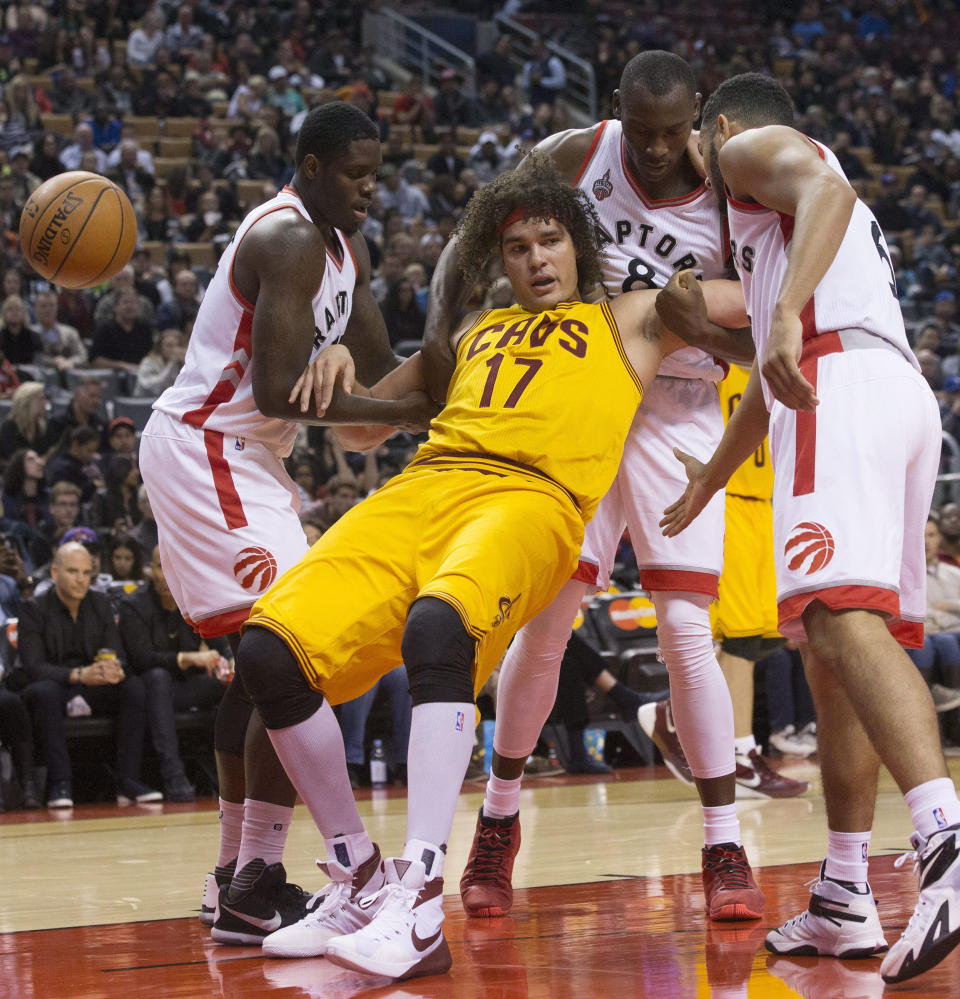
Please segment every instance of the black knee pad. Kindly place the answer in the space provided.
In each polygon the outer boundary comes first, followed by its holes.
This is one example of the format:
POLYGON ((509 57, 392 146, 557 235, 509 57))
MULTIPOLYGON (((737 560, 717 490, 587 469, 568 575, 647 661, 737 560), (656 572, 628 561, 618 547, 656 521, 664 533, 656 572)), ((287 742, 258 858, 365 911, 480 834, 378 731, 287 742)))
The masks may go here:
POLYGON ((758 660, 764 658, 786 645, 787 639, 783 637, 779 637, 762 638, 760 644, 760 650, 758 660))
POLYGON ((297 662, 286 643, 271 631, 253 625, 245 631, 239 646, 236 667, 246 690, 260 714, 266 729, 282 729, 300 723, 315 713, 323 705, 323 695, 310 687, 297 662))
POLYGON ((425 597, 416 601, 409 610, 401 646, 401 653, 408 676, 412 705, 434 702, 474 702, 472 671, 476 649, 476 641, 467 631, 459 615, 449 604, 439 598, 425 597))
POLYGON ((762 637, 757 635, 743 637, 723 638, 720 643, 722 651, 734 656, 754 662, 761 658, 762 637))
POLYGON ((217 752, 242 757, 244 753, 245 734, 254 705, 246 691, 239 676, 235 675, 226 688, 217 710, 214 731, 214 747, 217 752))

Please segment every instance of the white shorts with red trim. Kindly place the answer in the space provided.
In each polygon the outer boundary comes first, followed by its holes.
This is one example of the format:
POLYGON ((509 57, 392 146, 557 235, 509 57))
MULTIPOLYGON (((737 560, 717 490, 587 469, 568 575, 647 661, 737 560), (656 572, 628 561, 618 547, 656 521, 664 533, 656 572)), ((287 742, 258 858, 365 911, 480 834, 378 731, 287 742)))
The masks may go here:
POLYGON ((790 639, 807 640, 801 616, 811 602, 818 599, 832 609, 863 608, 883 611, 892 634, 905 646, 922 646, 926 599, 924 529, 934 489, 941 447, 941 427, 937 400, 922 377, 895 348, 859 330, 819 335, 801 359, 801 370, 814 386, 821 402, 813 413, 796 412, 775 402, 771 414, 769 435, 775 478, 773 505, 780 632, 790 639))
POLYGON ((251 607, 270 584, 304 555, 308 546, 299 518, 300 497, 280 458, 263 443, 242 438, 225 438, 221 432, 191 427, 164 413, 154 411, 143 433, 140 448, 140 466, 158 528, 160 552, 166 580, 182 614, 203 637, 234 633, 247 618, 251 607))
POLYGON ((639 565, 641 585, 648 590, 696 592, 716 597, 723 562, 724 496, 720 491, 691 525, 676 538, 663 538, 659 525, 664 509, 682 495, 687 483, 684 467, 672 452, 675 446, 704 462, 711 457, 724 430, 717 385, 701 380, 657 377, 647 389, 628 436, 617 478, 587 527, 579 568, 573 577, 605 589, 608 585, 617 546, 626 526, 639 565))

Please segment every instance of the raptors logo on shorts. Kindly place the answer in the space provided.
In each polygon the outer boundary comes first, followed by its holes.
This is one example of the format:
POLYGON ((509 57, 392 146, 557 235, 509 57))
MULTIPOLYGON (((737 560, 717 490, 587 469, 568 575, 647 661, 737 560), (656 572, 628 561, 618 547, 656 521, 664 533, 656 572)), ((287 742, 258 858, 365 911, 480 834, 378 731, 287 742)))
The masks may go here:
POLYGON ((804 570, 807 575, 814 573, 828 564, 835 553, 835 542, 829 530, 821 524, 813 522, 801 522, 794 527, 785 545, 784 554, 789 560, 787 564, 788 569, 792 571, 804 570))
POLYGON ((259 593, 268 588, 277 576, 277 563, 273 554, 265 548, 257 546, 252 546, 243 549, 237 554, 233 568, 234 573, 241 586, 248 590, 259 593))

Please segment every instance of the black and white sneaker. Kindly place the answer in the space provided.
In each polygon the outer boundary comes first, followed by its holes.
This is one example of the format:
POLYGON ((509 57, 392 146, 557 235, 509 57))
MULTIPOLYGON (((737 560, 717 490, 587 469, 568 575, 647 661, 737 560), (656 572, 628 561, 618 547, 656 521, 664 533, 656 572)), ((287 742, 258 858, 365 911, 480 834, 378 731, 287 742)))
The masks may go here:
POLYGON ((799 957, 836 957, 844 959, 866 959, 887 950, 873 894, 868 884, 860 885, 836 881, 826 877, 824 861, 817 879, 811 882, 811 898, 807 909, 778 928, 768 932, 765 942, 767 950, 775 954, 799 957))
POLYGON ((299 921, 306 913, 306 907, 311 895, 296 885, 287 883, 285 870, 281 862, 268 865, 258 858, 249 862, 240 873, 239 882, 251 884, 249 888, 239 890, 231 883, 220 888, 218 903, 218 914, 211 931, 212 940, 222 944, 259 946, 267 935, 299 921))
POLYGON ((220 889, 230 884, 236 867, 236 859, 223 867, 216 867, 214 871, 206 875, 205 879, 200 911, 198 918, 201 923, 211 927, 215 922, 218 915, 217 907, 220 889))
POLYGON ((919 878, 919 896, 917 905, 901 937, 891 948, 880 968, 882 979, 888 983, 904 981, 932 968, 960 943, 960 823, 938 831, 925 841, 916 833, 910 838, 915 852, 906 854, 895 861, 898 867, 907 859, 913 858, 919 878))

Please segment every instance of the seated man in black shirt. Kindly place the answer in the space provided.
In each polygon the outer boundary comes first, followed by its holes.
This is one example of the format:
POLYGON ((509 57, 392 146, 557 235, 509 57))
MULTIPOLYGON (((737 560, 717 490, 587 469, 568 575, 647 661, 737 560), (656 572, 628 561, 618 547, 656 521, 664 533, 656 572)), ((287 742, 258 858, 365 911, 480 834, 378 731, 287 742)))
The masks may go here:
POLYGON ((159 548, 154 548, 151 565, 152 577, 148 585, 123 598, 119 611, 119 627, 131 671, 141 677, 147 689, 148 725, 154 748, 160 758, 166 801, 194 801, 194 790, 186 778, 179 752, 173 712, 212 708, 219 704, 231 671, 226 658, 232 654, 225 638, 204 640, 185 622, 167 586, 160 559, 159 548))
POLYGON ((153 327, 139 316, 139 299, 134 288, 125 288, 118 293, 115 302, 115 313, 113 319, 97 325, 91 352, 94 366, 104 368, 118 368, 135 373, 140 362, 153 347, 153 327))
POLYGON ((20 658, 28 683, 21 694, 32 714, 48 776, 48 808, 72 807, 72 770, 65 737, 64 713, 116 714, 118 720, 116 763, 119 804, 144 803, 162 800, 162 795, 139 781, 146 721, 145 690, 141 678, 124 672, 119 634, 108 597, 90 590, 92 564, 90 555, 80 543, 70 542, 57 549, 51 571, 54 585, 39 598, 22 604, 18 626, 20 658))
POLYGON ((93 498, 98 485, 88 473, 88 468, 100 474, 93 461, 99 445, 100 434, 89 426, 79 426, 69 431, 66 449, 52 457, 46 467, 46 477, 51 486, 59 482, 71 482, 81 491, 81 503, 87 503, 93 498))

